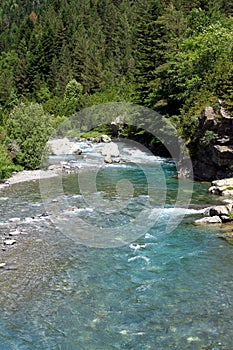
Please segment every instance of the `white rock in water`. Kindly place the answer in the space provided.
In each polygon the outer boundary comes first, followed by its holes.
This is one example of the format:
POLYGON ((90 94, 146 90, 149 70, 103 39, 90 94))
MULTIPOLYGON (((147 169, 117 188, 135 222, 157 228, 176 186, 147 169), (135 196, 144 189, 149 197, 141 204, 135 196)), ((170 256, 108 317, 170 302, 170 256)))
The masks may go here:
POLYGON ((106 162, 104 163, 108 163, 111 164, 112 162, 112 160, 111 155, 106 155, 104 161, 106 162))
POLYGON ((118 147, 116 143, 111 142, 106 144, 105 144, 102 150, 102 155, 105 156, 119 157, 120 154, 119 151, 118 147))
POLYGON ((12 245, 16 243, 17 241, 13 239, 8 239, 4 241, 4 244, 7 245, 12 245))
POLYGON ((198 225, 201 224, 199 225, 206 224, 218 224, 222 223, 222 221, 220 217, 218 216, 213 216, 211 217, 205 217, 201 219, 195 220, 195 222, 194 223, 198 225))
POLYGON ((105 143, 110 143, 111 142, 111 138, 107 135, 101 135, 101 141, 105 143))
POLYGON ((15 236, 21 234, 21 230, 20 232, 17 228, 15 231, 11 231, 9 232, 9 236, 15 236))
POLYGON ((213 217, 214 216, 228 215, 229 211, 229 210, 226 206, 222 205, 218 205, 220 206, 211 207, 209 210, 209 215, 213 217))
POLYGON ((0 268, 2 268, 6 266, 6 263, 0 263, 0 268))
POLYGON ((25 217, 24 221, 28 223, 32 222, 34 219, 31 217, 25 217))
POLYGON ((12 222, 19 222, 20 220, 20 218, 16 217, 14 218, 10 218, 9 221, 12 222))

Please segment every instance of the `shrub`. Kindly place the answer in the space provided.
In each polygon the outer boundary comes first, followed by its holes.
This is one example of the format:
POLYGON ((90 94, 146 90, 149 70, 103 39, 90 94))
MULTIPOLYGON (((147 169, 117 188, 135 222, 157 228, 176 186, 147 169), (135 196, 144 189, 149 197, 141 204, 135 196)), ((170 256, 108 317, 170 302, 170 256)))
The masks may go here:
POLYGON ((17 165, 20 165, 28 169, 35 169, 40 167, 41 159, 46 143, 50 136, 53 130, 50 116, 45 114, 42 105, 35 103, 21 103, 15 107, 9 117, 6 123, 7 134, 9 139, 9 144, 14 143, 17 147, 17 152, 14 160, 17 165))

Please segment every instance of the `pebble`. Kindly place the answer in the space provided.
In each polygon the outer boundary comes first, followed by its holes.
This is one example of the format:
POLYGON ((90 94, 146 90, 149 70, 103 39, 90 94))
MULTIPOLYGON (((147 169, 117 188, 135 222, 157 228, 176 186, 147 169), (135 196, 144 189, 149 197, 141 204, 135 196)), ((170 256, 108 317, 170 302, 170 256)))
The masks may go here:
POLYGON ((15 231, 11 231, 9 232, 9 236, 15 236, 21 234, 21 230, 20 232, 17 228, 15 231))
POLYGON ((0 263, 0 268, 2 268, 6 266, 6 263, 0 263))
POLYGON ((6 239, 4 242, 5 245, 12 245, 16 243, 17 241, 13 239, 6 239))
POLYGON ((13 263, 9 264, 8 263, 5 267, 6 270, 17 270, 19 266, 17 264, 13 263))
POLYGON ((31 217, 25 217, 24 221, 27 223, 29 223, 33 221, 35 219, 31 217))
POLYGON ((19 222, 20 220, 20 218, 16 217, 12 218, 11 219, 10 217, 9 222, 19 222))

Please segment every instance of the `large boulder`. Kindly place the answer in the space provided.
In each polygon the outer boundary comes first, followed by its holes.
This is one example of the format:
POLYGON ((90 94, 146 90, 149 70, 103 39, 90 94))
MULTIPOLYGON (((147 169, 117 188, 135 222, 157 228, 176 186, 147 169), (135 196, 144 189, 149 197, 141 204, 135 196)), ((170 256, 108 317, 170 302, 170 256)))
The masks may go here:
POLYGON ((51 154, 56 155, 65 155, 76 154, 80 154, 82 153, 82 149, 81 151, 79 144, 76 140, 67 138, 68 137, 66 137, 62 138, 52 139, 48 141, 48 145, 51 151, 51 154))
POLYGON ((119 157, 120 154, 119 151, 118 147, 116 143, 111 142, 104 145, 104 146, 101 153, 102 153, 103 156, 111 155, 109 156, 113 157, 119 157))

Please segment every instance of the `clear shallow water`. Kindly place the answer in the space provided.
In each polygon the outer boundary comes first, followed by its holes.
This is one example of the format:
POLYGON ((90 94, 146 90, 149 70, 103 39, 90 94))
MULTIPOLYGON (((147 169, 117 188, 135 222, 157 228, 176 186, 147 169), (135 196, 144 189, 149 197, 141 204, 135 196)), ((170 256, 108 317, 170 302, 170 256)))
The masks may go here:
MULTIPOLYGON (((179 226, 171 232, 165 232, 168 219, 183 213, 183 209, 172 210, 175 200, 177 188, 177 180, 173 177, 175 170, 172 161, 157 159, 163 167, 167 180, 167 197, 165 207, 156 225, 136 240, 120 247, 102 249, 80 245, 55 227, 49 220, 25 221, 25 217, 30 217, 42 213, 44 209, 37 183, 15 185, 10 189, 2 192, 1 207, 1 230, 2 234, 14 226, 20 226, 24 233, 23 239, 17 247, 1 253, 1 261, 5 259, 18 265, 18 270, 0 270, 0 278, 1 284, 0 297, 1 314, 0 319, 0 349, 56 349, 69 350, 86 349, 90 350, 133 349, 183 349, 225 349, 229 350, 233 348, 233 278, 232 267, 233 261, 232 246, 218 238, 219 227, 204 228, 192 225, 193 220, 201 215, 200 209, 219 200, 207 194, 208 184, 195 184, 191 209, 185 209, 187 214, 179 226), (11 217, 21 217, 23 221, 19 224, 8 222, 11 217)), ((127 206, 117 213, 111 213, 107 215, 99 215, 93 203, 86 203, 80 195, 76 176, 67 177, 63 182, 64 196, 75 210, 68 214, 68 218, 77 215, 95 225, 117 226, 123 221, 134 217, 148 204, 146 179, 139 167, 144 156, 137 153, 137 164, 120 167, 112 172, 111 167, 98 173, 98 191, 95 195, 115 201, 119 196, 113 185, 122 175, 122 168, 125 176, 134 183, 134 194, 127 206)), ((148 170, 154 172, 147 155, 146 165, 148 170)), ((149 202, 152 210, 156 210, 156 202, 149 202)))

